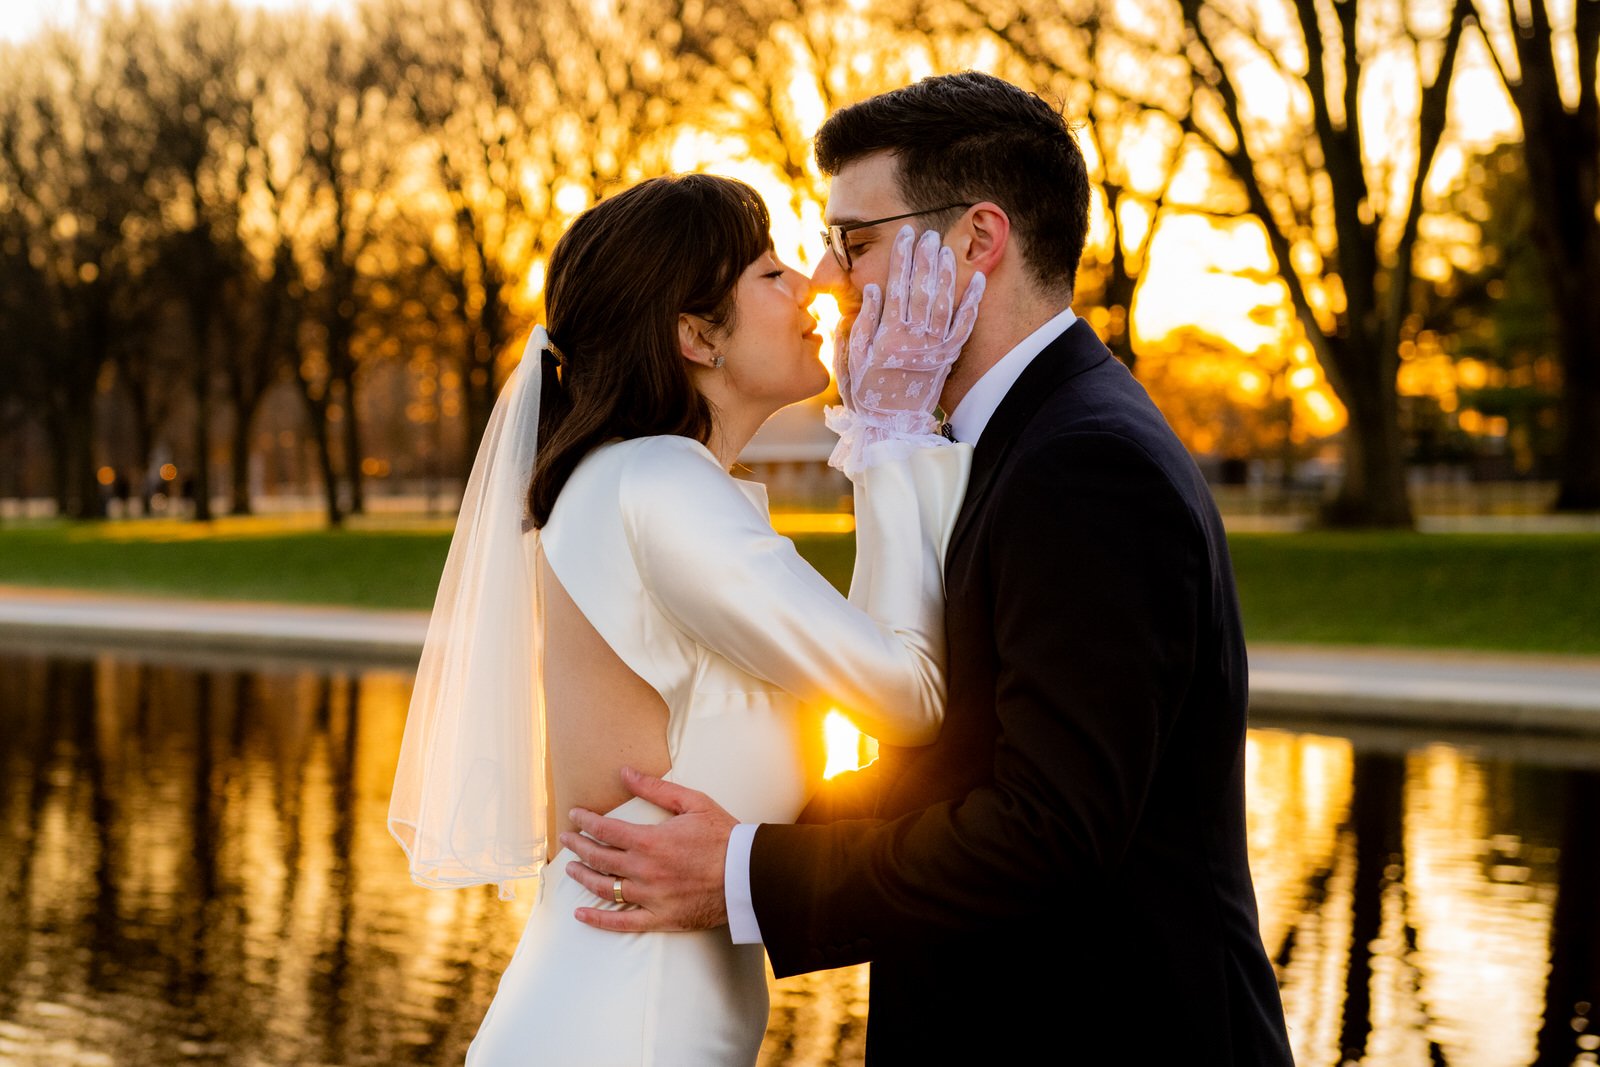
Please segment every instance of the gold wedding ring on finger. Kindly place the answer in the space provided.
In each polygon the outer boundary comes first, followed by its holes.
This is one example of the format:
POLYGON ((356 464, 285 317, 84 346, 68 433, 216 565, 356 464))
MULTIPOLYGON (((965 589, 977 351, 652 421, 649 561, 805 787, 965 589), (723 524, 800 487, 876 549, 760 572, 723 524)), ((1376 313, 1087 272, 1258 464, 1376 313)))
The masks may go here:
POLYGON ((624 898, 622 889, 623 885, 623 879, 619 877, 614 880, 612 888, 612 894, 614 902, 619 905, 624 905, 628 902, 624 898))

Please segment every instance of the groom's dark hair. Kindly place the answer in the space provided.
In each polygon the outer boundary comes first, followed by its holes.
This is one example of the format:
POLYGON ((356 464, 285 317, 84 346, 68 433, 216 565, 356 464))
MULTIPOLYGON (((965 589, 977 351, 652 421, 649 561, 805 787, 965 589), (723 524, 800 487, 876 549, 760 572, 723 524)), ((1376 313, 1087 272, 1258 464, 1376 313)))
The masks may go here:
MULTIPOLYGON (((912 210, 954 203, 994 202, 1006 211, 1033 279, 1047 292, 1071 294, 1088 224, 1089 186, 1084 158, 1060 111, 1037 96, 992 75, 971 71, 931 77, 841 109, 826 120, 815 137, 815 155, 822 173, 832 176, 849 163, 884 150, 896 157, 900 192, 912 210)), ((955 219, 955 211, 931 223, 941 230, 955 219)))

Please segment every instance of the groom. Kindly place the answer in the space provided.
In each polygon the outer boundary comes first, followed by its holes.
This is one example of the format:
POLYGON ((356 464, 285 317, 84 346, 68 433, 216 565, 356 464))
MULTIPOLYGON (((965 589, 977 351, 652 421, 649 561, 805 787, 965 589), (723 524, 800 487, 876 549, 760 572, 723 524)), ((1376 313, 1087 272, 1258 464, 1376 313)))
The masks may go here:
POLYGON ((946 556, 949 705, 939 741, 923 749, 886 750, 876 764, 828 787, 796 825, 741 826, 701 793, 629 773, 630 789, 678 815, 650 829, 576 812, 587 837, 562 837, 586 861, 569 872, 605 899, 620 876, 634 911, 580 910, 579 919, 610 930, 730 927, 735 941, 763 940, 778 976, 872 960, 868 1062, 882 1064, 1056 1062, 1093 1066, 1149 1063, 1281 1065, 1291 1061, 1274 973, 1261 944, 1246 851, 1244 797, 1245 653, 1224 532, 1202 477, 1144 392, 1070 308, 1090 198, 1084 161, 1060 115, 1037 97, 991 76, 971 72, 928 79, 837 112, 816 136, 817 162, 833 179, 827 211, 830 251, 813 279, 854 313, 864 284, 884 282, 898 216, 941 230, 959 265, 958 289, 977 270, 989 281, 978 323, 940 398, 956 439, 975 445, 970 481, 946 556))

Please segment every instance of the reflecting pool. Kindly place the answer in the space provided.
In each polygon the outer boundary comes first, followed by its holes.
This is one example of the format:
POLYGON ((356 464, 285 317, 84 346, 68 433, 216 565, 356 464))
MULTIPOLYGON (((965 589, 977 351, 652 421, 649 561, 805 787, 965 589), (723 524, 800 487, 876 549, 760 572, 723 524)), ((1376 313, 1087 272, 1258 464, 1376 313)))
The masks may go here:
MULTIPOLYGON (((491 891, 432 892, 413 887, 383 821, 411 683, 409 673, 276 663, 175 665, 179 649, 155 659, 16 652, 0 656, 0 1063, 138 1065, 458 1064, 519 935, 529 901, 499 902, 491 891)), ((1357 1062, 1401 1066, 1595 1063, 1600 1037, 1591 1006, 1600 996, 1600 742, 1448 735, 1257 728, 1249 744, 1251 847, 1265 941, 1278 969, 1298 1062, 1304 1067, 1357 1062)), ((767 1065, 859 1064, 868 992, 864 967, 773 983, 773 1018, 761 1061, 767 1065)))

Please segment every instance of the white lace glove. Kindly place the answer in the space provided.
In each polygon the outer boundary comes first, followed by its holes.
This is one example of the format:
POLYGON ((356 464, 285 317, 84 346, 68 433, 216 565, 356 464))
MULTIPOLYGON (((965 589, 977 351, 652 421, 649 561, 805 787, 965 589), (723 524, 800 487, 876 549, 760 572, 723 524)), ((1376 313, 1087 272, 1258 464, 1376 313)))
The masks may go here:
POLYGON ((918 242, 910 225, 902 227, 892 247, 886 300, 877 284, 864 287, 862 307, 847 338, 835 339, 835 373, 844 406, 825 409, 826 424, 841 436, 828 462, 854 480, 864 469, 921 447, 944 444, 933 415, 945 380, 972 331, 986 283, 984 274, 975 272, 959 304, 955 305, 955 257, 936 231, 927 231, 918 242))

